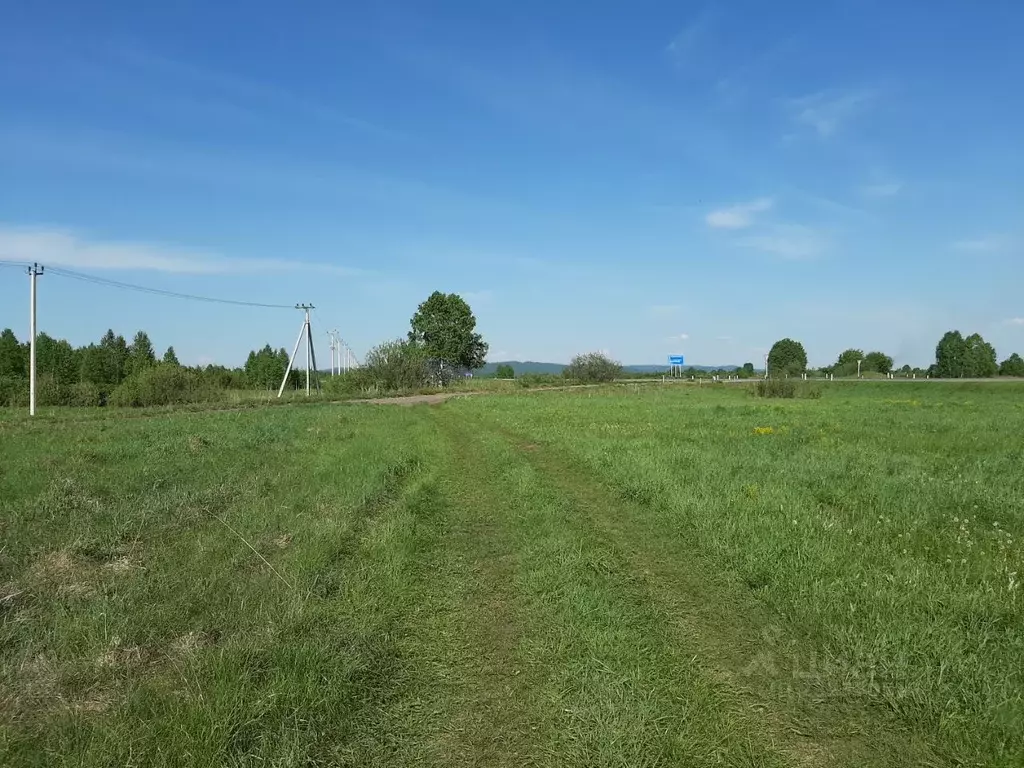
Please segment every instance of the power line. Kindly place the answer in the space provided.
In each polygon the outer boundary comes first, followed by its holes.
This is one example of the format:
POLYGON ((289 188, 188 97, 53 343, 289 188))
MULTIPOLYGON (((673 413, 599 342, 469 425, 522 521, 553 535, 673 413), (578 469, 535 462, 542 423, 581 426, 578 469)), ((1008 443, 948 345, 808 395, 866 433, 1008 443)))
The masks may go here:
POLYGON ((293 309, 295 305, 274 304, 244 301, 227 299, 183 293, 122 282, 80 273, 56 267, 50 267, 48 273, 59 276, 125 290, 130 290, 173 298, 237 306, 283 309, 293 309))

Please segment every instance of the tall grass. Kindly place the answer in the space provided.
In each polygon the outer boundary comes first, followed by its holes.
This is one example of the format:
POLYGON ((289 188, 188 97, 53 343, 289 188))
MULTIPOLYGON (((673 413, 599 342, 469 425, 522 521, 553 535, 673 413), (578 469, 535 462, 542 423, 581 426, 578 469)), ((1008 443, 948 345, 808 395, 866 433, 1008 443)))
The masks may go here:
POLYGON ((552 394, 541 399, 458 403, 459 409, 548 447, 643 509, 640 526, 649 538, 634 547, 666 547, 680 559, 704 558, 714 573, 726 574, 765 611, 764 634, 748 659, 766 691, 832 703, 836 709, 879 709, 952 761, 1014 766, 1024 754, 1024 601, 1019 590, 1024 568, 1024 476, 1021 472, 1024 389, 1016 386, 859 383, 829 387, 822 400, 756 404, 734 390, 651 389, 633 396, 552 394))
POLYGON ((1024 602, 1020 597, 1024 506, 1022 385, 829 384, 819 399, 754 399, 742 387, 615 387, 525 394, 512 382, 494 382, 502 396, 458 399, 436 409, 322 405, 201 412, 192 409, 48 409, 34 420, 8 413, 0 422, 0 765, 659 765, 1020 765, 1023 754, 1024 602))

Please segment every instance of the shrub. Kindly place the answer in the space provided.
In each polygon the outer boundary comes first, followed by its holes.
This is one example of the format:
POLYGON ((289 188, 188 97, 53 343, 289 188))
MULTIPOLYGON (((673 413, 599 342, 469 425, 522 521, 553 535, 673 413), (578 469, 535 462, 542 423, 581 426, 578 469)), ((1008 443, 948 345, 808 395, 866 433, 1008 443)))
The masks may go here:
POLYGON ((421 388, 428 383, 427 361, 423 349, 414 343, 402 339, 382 343, 368 352, 363 365, 356 372, 356 378, 363 389, 372 387, 380 391, 395 391, 421 388))
POLYGON ((321 376, 321 383, 322 391, 329 397, 345 397, 365 394, 372 389, 372 385, 367 381, 362 369, 355 368, 332 376, 321 376))
POLYGON ((529 388, 547 386, 554 386, 563 383, 563 380, 558 376, 554 374, 544 373, 527 373, 520 376, 516 379, 517 384, 523 388, 529 388))
POLYGON ((502 364, 497 366, 495 373, 495 377, 499 379, 515 379, 515 372, 512 366, 507 364, 502 364))
POLYGON ((109 396, 108 404, 121 407, 143 407, 201 402, 214 399, 215 395, 213 390, 202 385, 199 377, 194 371, 177 366, 160 364, 137 372, 125 379, 109 396))
POLYGON ((96 407, 104 404, 103 396, 98 386, 90 382, 79 382, 69 386, 65 391, 63 404, 70 406, 85 407, 96 407))
POLYGON ((621 365, 617 362, 612 360, 602 353, 588 353, 575 356, 563 372, 564 377, 582 383, 595 383, 612 381, 620 375, 622 370, 621 365))
POLYGON ((759 397, 772 398, 792 398, 796 397, 796 381, 784 378, 769 378, 760 380, 755 384, 754 389, 755 394, 759 397))
MULTIPOLYGON (((57 406, 66 404, 66 388, 62 388, 54 376, 48 374, 38 375, 36 394, 37 400, 37 404, 41 406, 57 406)), ((26 380, 26 389, 29 383, 26 380)))
POLYGON ((29 398, 29 387, 28 380, 23 378, 11 376, 0 376, 0 406, 15 407, 27 406, 29 398))

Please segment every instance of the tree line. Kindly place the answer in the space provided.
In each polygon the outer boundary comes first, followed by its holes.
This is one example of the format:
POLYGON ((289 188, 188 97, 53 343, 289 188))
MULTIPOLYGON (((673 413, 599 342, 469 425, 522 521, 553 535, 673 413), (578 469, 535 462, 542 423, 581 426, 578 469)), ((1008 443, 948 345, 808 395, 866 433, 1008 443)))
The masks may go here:
MULTIPOLYGON (((269 345, 250 352, 244 366, 232 369, 221 365, 181 366, 173 346, 168 347, 159 358, 148 334, 140 329, 130 342, 110 329, 97 341, 77 348, 66 340, 39 333, 36 340, 37 400, 40 405, 157 405, 210 399, 216 392, 231 389, 275 389, 281 384, 289 356, 284 349, 273 350, 269 345)), ((27 342, 20 342, 10 328, 0 331, 0 407, 27 404, 30 350, 27 342)), ((288 384, 293 387, 300 386, 299 374, 293 371, 288 384)))
POLYGON ((945 333, 936 346, 934 363, 925 369, 905 365, 897 370, 891 357, 879 351, 864 352, 859 349, 847 349, 840 354, 835 363, 816 369, 808 369, 807 356, 802 343, 789 338, 781 339, 772 346, 768 356, 768 375, 776 377, 797 376, 806 373, 847 377, 867 374, 912 376, 938 378, 988 378, 998 376, 1024 377, 1024 359, 1015 352, 998 364, 996 349, 976 332, 965 337, 959 330, 952 330, 945 333))
MULTIPOLYGON (((96 342, 79 347, 41 332, 37 337, 37 400, 40 405, 156 405, 213 400, 226 390, 250 389, 272 391, 279 387, 288 363, 288 351, 269 345, 250 351, 243 366, 231 368, 220 365, 182 366, 172 346, 159 357, 146 331, 139 330, 130 342, 110 329, 96 342)), ((380 343, 367 354, 364 365, 345 376, 328 379, 330 388, 340 394, 406 391, 446 384, 483 366, 488 347, 476 329, 476 320, 468 304, 459 295, 435 292, 417 307, 406 338, 380 343)), ((945 333, 936 346, 935 361, 927 370, 906 365, 895 371, 893 358, 879 351, 844 350, 833 364, 809 371, 803 344, 787 337, 774 343, 768 357, 768 373, 777 379, 805 374, 849 376, 895 375, 948 378, 984 378, 998 375, 1024 377, 1024 360, 1016 352, 998 364, 995 348, 976 333, 965 336, 956 330, 945 333)), ((28 399, 29 347, 8 328, 0 332, 0 406, 25 405, 28 399)), ((578 355, 566 369, 563 377, 579 381, 607 381, 621 376, 621 365, 599 354, 578 355)), ((751 379, 760 375, 749 361, 739 368, 714 372, 687 370, 695 376, 728 375, 751 379)), ((295 389, 302 385, 302 374, 292 370, 287 386, 295 389)), ((511 378, 516 374, 508 367, 497 375, 511 378)))
MULTIPOLYGON (((287 350, 269 345, 250 351, 243 366, 231 368, 220 365, 182 366, 172 346, 159 359, 148 334, 140 329, 129 344, 125 337, 109 329, 98 342, 79 347, 41 332, 36 338, 37 396, 38 405, 114 406, 144 406, 220 400, 226 390, 277 390, 283 380, 289 357, 287 350)), ((343 376, 327 378, 322 382, 336 394, 390 392, 446 384, 483 366, 488 347, 476 329, 476 320, 468 304, 459 296, 436 291, 417 307, 406 338, 386 342, 369 351, 364 365, 343 376)), ((0 332, 0 406, 27 405, 29 394, 29 344, 19 340, 10 328, 0 332)), ((292 370, 286 387, 300 388, 305 374, 292 370)))

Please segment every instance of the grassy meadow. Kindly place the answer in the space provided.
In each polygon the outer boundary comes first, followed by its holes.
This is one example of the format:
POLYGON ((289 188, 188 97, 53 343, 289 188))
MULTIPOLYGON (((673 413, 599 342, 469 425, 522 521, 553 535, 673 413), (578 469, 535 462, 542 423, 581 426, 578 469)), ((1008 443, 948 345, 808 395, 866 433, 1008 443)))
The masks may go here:
POLYGON ((760 400, 739 385, 634 385, 546 392, 516 391, 406 408, 329 403, 213 411, 47 410, 33 421, 12 412, 0 417, 0 765, 9 766, 492 766, 784 766, 1021 765, 1024 761, 1024 555, 1024 384, 860 383, 825 385, 821 399, 760 400))

